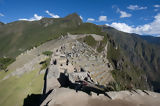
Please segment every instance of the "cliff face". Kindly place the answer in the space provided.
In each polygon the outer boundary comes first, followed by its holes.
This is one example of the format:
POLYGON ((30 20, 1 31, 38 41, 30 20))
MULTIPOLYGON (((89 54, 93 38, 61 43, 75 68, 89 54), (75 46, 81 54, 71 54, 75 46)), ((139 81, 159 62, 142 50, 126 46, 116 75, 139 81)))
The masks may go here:
POLYGON ((140 77, 145 79, 150 86, 151 89, 152 87, 152 90, 159 92, 160 87, 159 89, 160 82, 159 84, 160 78, 159 80, 160 70, 160 46, 158 42, 159 38, 151 37, 149 37, 150 39, 147 37, 142 37, 139 35, 126 33, 122 32, 110 27, 104 26, 101 28, 110 35, 112 39, 114 39, 116 44, 120 46, 119 47, 123 53, 123 54, 128 62, 133 65, 133 70, 137 70, 137 73, 143 73, 146 75, 140 77), (154 44, 153 42, 154 40, 154 44))

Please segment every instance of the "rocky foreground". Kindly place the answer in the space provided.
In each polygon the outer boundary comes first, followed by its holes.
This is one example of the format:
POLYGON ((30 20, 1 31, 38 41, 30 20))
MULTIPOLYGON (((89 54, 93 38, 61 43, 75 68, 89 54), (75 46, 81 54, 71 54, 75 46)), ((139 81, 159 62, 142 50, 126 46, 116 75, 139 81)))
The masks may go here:
POLYGON ((46 106, 44 105, 53 106, 159 106, 160 102, 160 94, 155 93, 147 91, 144 92, 139 90, 133 91, 132 92, 128 91, 112 92, 107 92, 107 93, 111 98, 111 99, 101 94, 98 97, 94 92, 91 96, 81 91, 77 92, 74 90, 66 88, 56 88, 58 89, 54 89, 52 92, 46 99, 42 104, 41 106, 46 106))
MULTIPOLYGON (((42 100, 41 106, 159 106, 160 102, 160 94, 154 92, 143 90, 121 91, 118 92, 114 91, 109 91, 107 92, 102 89, 98 88, 96 88, 96 85, 91 86, 89 85, 90 83, 88 81, 88 85, 84 85, 83 82, 81 87, 77 84, 81 84, 79 83, 75 83, 69 82, 69 79, 71 79, 66 77, 58 78, 58 79, 53 77, 49 79, 48 84, 44 92, 43 91, 42 99, 43 97, 46 99, 42 100)), ((62 75, 61 73, 60 77, 62 75)))

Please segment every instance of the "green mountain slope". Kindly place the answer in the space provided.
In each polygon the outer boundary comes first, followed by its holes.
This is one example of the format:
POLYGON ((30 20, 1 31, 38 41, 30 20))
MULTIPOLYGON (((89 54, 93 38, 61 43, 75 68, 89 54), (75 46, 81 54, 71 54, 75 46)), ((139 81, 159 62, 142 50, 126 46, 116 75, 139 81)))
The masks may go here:
POLYGON ((160 37, 147 36, 140 36, 140 37, 148 42, 153 44, 160 45, 160 37))
POLYGON ((104 26, 102 27, 104 32, 105 31, 115 40, 116 44, 118 44, 120 48, 123 52, 125 57, 133 66, 139 70, 143 70, 147 77, 146 80, 150 85, 150 87, 153 86, 153 89, 156 91, 160 91, 160 77, 159 79, 160 73, 160 45, 156 44, 156 45, 143 39, 138 35, 134 34, 130 34, 122 32, 110 27, 104 26))
POLYGON ((0 56, 11 56, 15 57, 16 56, 27 49, 30 49, 31 47, 40 45, 42 43, 47 41, 48 40, 54 39, 60 36, 60 35, 64 35, 71 31, 73 29, 79 26, 82 22, 78 15, 74 13, 64 18, 54 19, 50 18, 45 18, 39 21, 30 22, 26 21, 19 21, 6 24, 1 27, 0 28, 0 56))
POLYGON ((47 41, 58 38, 59 37, 62 35, 67 35, 67 33, 73 33, 77 34, 86 33, 96 33, 100 34, 101 33, 101 29, 95 25, 90 23, 83 23, 79 16, 75 13, 74 13, 62 18, 55 19, 53 18, 44 18, 39 21, 35 21, 31 22, 27 21, 19 21, 6 24, 1 27, 0 28, 0 57, 5 56, 10 56, 15 57, 21 53, 27 50, 27 49, 31 49, 32 47, 37 46, 47 41))

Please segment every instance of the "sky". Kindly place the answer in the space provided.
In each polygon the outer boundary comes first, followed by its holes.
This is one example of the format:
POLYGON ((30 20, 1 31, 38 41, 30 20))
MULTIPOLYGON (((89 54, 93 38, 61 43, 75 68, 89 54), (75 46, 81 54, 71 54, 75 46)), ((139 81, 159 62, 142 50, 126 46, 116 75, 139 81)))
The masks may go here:
POLYGON ((43 17, 58 18, 67 16, 68 14, 75 13, 75 12, 80 15, 80 16, 84 22, 89 22, 94 23, 98 25, 107 25, 115 28, 122 31, 130 33, 136 33, 142 35, 151 35, 159 37, 160 35, 160 0, 0 0, 0 21, 4 23, 9 23, 14 21, 23 20, 30 21, 34 21, 42 19, 43 17))

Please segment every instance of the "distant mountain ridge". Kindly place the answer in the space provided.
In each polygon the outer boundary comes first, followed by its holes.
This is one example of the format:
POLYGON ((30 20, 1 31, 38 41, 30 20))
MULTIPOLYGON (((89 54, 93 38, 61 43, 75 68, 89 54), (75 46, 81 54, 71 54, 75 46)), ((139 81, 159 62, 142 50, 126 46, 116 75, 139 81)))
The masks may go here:
POLYGON ((145 36, 140 36, 140 37, 148 42, 153 44, 160 45, 160 37, 156 37, 147 35, 145 36))

